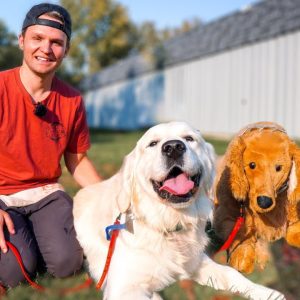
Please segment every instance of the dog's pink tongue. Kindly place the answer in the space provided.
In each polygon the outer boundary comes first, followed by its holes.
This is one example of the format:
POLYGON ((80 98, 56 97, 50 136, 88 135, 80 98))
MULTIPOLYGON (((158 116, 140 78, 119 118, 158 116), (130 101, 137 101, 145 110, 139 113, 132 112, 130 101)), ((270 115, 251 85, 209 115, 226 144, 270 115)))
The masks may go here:
POLYGON ((159 190, 164 190, 174 195, 184 195, 188 193, 194 186, 194 182, 188 179, 187 175, 183 173, 174 178, 172 178, 165 181, 162 186, 159 190))

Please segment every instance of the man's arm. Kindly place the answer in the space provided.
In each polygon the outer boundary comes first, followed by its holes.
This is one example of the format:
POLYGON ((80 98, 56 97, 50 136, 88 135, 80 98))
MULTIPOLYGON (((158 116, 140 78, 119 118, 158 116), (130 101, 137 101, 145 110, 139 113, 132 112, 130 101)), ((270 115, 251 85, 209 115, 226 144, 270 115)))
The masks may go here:
POLYGON ((68 170, 72 175, 77 183, 82 187, 84 187, 88 185, 96 183, 102 180, 102 179, 89 159, 86 153, 75 153, 65 152, 64 157, 65 163, 68 170))

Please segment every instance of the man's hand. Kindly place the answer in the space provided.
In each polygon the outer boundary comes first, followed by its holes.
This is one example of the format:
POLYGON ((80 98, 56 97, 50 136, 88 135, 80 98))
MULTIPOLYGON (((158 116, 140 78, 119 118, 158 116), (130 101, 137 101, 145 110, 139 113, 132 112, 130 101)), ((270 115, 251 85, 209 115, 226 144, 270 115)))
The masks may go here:
POLYGON ((4 211, 0 209, 0 248, 3 253, 6 253, 7 251, 7 246, 5 241, 4 232, 4 226, 6 225, 7 228, 10 234, 14 234, 15 232, 14 225, 11 218, 10 218, 9 214, 4 211))

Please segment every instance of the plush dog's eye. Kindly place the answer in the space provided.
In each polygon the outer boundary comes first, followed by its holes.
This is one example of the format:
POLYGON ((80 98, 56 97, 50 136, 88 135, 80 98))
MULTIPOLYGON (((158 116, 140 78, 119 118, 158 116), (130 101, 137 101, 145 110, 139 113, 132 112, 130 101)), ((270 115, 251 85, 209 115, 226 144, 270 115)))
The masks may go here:
POLYGON ((191 136, 186 136, 184 139, 189 142, 195 141, 194 140, 192 136, 191 136))
POLYGON ((249 165, 250 169, 255 169, 256 167, 256 166, 255 162, 250 162, 249 165))
POLYGON ((280 172, 282 169, 282 165, 276 165, 275 168, 276 172, 280 172))
POLYGON ((151 147, 152 147, 156 146, 158 142, 157 141, 154 141, 150 142, 148 146, 151 147))

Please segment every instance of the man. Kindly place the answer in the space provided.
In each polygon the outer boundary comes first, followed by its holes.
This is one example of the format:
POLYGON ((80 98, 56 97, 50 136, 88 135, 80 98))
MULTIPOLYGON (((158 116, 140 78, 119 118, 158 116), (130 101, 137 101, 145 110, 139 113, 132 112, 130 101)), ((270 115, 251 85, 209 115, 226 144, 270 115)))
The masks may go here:
POLYGON ((19 45, 23 53, 23 63, 20 67, 0 73, 0 136, 1 142, 0 155, 0 283, 5 286, 14 287, 24 279, 16 260, 7 246, 6 241, 13 243, 18 249, 21 255, 26 269, 32 275, 43 266, 56 277, 65 277, 80 269, 83 257, 82 250, 77 241, 73 225, 72 208, 72 201, 57 181, 61 174, 60 159, 64 156, 66 167, 81 187, 98 182, 100 178, 86 154, 90 144, 83 101, 79 93, 56 77, 55 72, 68 52, 71 34, 71 19, 69 13, 61 6, 43 3, 32 7, 25 17, 19 39, 19 45))

